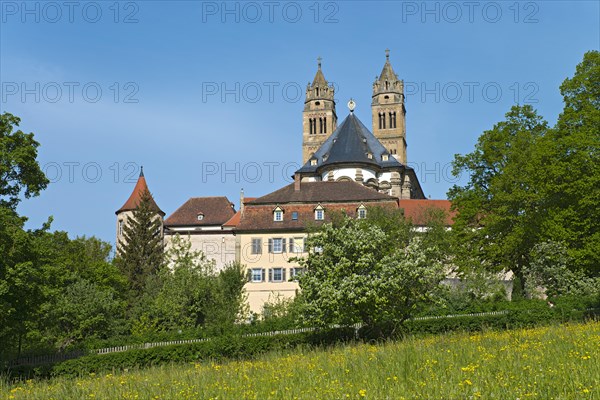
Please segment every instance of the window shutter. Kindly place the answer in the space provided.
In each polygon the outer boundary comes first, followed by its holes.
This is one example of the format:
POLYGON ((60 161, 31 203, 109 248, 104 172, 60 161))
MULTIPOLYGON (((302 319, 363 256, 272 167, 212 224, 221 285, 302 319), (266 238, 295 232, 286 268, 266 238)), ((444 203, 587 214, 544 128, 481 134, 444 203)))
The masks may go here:
POLYGON ((274 239, 270 238, 268 240, 268 252, 271 253, 273 252, 273 240, 274 239))
POLYGON ((251 282, 252 278, 252 270, 250 269, 248 269, 246 274, 247 282, 251 282))
POLYGON ((285 282, 286 280, 286 272, 287 268, 282 268, 282 281, 285 282))
POLYGON ((294 246, 294 239, 292 238, 290 238, 289 243, 289 248, 290 252, 295 252, 296 250, 294 246))
POLYGON ((269 268, 269 274, 268 281, 271 282, 273 281, 273 269, 271 268, 269 268))
POLYGON ((257 253, 255 254, 262 254, 262 239, 259 238, 255 240, 257 240, 257 253))
POLYGON ((265 269, 262 269, 261 277, 261 281, 264 282, 265 282, 265 269))
POLYGON ((282 253, 286 253, 286 240, 284 237, 282 240, 282 253))

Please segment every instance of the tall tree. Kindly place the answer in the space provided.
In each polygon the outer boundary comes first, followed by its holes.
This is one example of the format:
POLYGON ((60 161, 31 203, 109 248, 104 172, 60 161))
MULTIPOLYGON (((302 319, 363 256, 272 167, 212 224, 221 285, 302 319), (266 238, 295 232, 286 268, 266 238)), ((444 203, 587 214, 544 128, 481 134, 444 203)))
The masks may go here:
POLYGON ((577 66, 574 76, 565 80, 560 88, 564 101, 564 108, 558 119, 556 127, 543 140, 540 150, 543 166, 541 179, 538 181, 545 196, 546 217, 542 226, 542 234, 546 240, 565 243, 569 254, 575 265, 591 274, 600 276, 600 51, 590 51, 584 55, 583 61, 577 66))
POLYGON ((143 292, 147 282, 151 277, 156 275, 162 268, 164 260, 164 254, 161 217, 156 212, 150 192, 146 189, 142 194, 137 208, 133 210, 131 218, 127 219, 123 229, 123 236, 119 240, 115 262, 127 278, 129 283, 132 294, 135 298, 139 297, 143 292))
POLYGON ((523 265, 527 265, 530 252, 539 237, 540 218, 540 208, 543 197, 538 184, 541 165, 536 148, 548 130, 547 124, 530 105, 513 107, 506 115, 506 120, 498 123, 490 130, 484 132, 479 139, 474 151, 466 155, 456 155, 453 164, 453 173, 458 176, 464 172, 469 174, 471 180, 464 186, 455 186, 449 190, 448 195, 457 214, 453 228, 457 246, 456 262, 460 264, 481 265, 494 271, 511 270, 521 277, 523 265))
POLYGON ((41 169, 37 160, 37 151, 39 144, 34 138, 33 133, 26 134, 20 130, 15 130, 19 125, 21 119, 9 113, 2 113, 0 117, 0 206, 14 211, 20 201, 19 196, 24 190, 25 199, 36 196, 45 188, 49 182, 41 169))
MULTIPOLYGON (((26 218, 18 216, 16 209, 22 195, 27 198, 38 195, 47 185, 48 181, 41 169, 37 160, 37 151, 39 144, 34 138, 33 133, 26 134, 16 129, 20 122, 20 118, 4 112, 0 117, 0 340, 4 345, 0 349, 0 353, 9 351, 11 344, 17 342, 18 351, 20 352, 22 340, 39 315, 39 308, 44 299, 44 274, 39 261, 39 255, 36 250, 34 233, 23 230, 26 218)), ((49 227, 49 221, 44 227, 49 227)))

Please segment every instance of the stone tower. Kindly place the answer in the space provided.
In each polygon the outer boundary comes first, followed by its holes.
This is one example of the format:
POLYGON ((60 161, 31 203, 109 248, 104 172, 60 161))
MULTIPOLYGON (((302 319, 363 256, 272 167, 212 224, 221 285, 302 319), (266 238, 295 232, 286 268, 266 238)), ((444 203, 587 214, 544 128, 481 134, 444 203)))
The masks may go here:
MULTIPOLYGON (((123 232, 124 227, 132 216, 134 211, 140 203, 143 193, 147 191, 149 192, 143 170, 143 167, 141 167, 139 178, 130 196, 123 206, 118 210, 115 213, 117 217, 116 247, 117 251, 119 247, 119 243, 124 241, 123 232)), ((161 234, 162 236, 163 219, 165 214, 158 206, 153 198, 151 196, 151 206, 156 213, 156 217, 160 218, 161 226, 161 234)))
POLYGON ((373 85, 372 104, 372 131, 374 135, 399 162, 406 165, 407 161, 406 149, 407 145, 406 141, 405 108, 404 86, 403 83, 394 72, 389 60, 389 50, 386 50, 386 61, 382 71, 379 77, 377 77, 373 85))
POLYGON ((319 57, 317 72, 312 83, 307 85, 305 102, 303 114, 303 165, 309 159, 314 152, 318 149, 337 127, 337 117, 335 108, 334 91, 333 85, 329 85, 325 78, 321 69, 321 60, 319 57))

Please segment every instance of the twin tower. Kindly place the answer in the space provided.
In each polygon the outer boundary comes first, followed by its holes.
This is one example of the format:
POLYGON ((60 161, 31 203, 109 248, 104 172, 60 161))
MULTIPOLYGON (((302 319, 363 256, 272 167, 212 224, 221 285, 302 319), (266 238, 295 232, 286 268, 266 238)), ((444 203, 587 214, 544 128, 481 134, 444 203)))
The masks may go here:
MULTIPOLYGON (((382 71, 373 84, 372 103, 372 132, 390 154, 405 166, 407 161, 406 148, 406 136, 404 84, 394 72, 389 60, 389 50, 386 50, 386 61, 382 71)), ((312 83, 307 84, 305 104, 303 114, 303 165, 316 152, 337 127, 337 117, 334 96, 334 87, 327 82, 321 69, 321 61, 319 58, 317 72, 312 83)))

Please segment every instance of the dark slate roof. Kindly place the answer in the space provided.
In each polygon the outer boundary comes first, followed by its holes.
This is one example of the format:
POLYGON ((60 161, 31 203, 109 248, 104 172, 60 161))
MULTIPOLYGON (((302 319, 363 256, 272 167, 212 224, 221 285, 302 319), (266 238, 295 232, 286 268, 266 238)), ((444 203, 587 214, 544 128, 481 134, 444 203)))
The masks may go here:
POLYGON ((349 114, 342 123, 315 153, 313 157, 317 159, 317 165, 311 165, 311 158, 307 162, 298 172, 302 173, 315 172, 320 168, 324 166, 336 164, 353 164, 360 163, 382 168, 391 167, 402 167, 402 164, 389 154, 385 147, 378 140, 353 113, 349 114), (388 161, 382 161, 382 154, 388 154, 388 161), (368 153, 372 153, 372 159, 368 158, 368 153))
POLYGON ((250 202, 244 203, 249 205, 266 204, 303 203, 349 202, 362 201, 397 201, 397 198, 383 193, 378 192, 361 184, 350 181, 320 181, 316 182, 302 182, 300 185, 300 190, 296 191, 293 183, 278 190, 250 202))
POLYGON ((225 197, 196 197, 188 200, 164 221, 165 227, 174 226, 195 226, 222 225, 226 223, 230 218, 234 216, 235 212, 231 202, 225 197), (201 212, 204 216, 203 220, 198 220, 198 216, 201 212))

